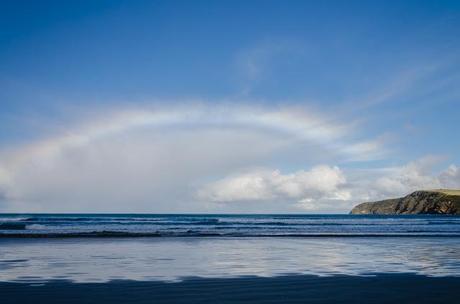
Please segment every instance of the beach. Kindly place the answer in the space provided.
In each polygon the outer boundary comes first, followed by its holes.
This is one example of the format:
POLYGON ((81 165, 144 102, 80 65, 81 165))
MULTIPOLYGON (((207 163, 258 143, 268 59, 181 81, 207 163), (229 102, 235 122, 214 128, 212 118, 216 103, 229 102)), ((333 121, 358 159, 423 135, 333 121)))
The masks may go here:
POLYGON ((2 302, 6 304, 27 303, 168 303, 420 303, 456 303, 458 299, 458 289, 460 278, 447 277, 437 278, 407 274, 382 274, 369 277, 343 276, 321 277, 304 275, 267 278, 251 277, 228 279, 210 279, 190 278, 180 282, 172 283, 144 281, 114 281, 106 283, 85 283, 79 284, 63 281, 50 282, 42 285, 33 285, 22 283, 0 283, 2 302))
POLYGON ((288 303, 455 303, 460 276, 460 219, 456 217, 422 216, 401 217, 383 216, 324 215, 289 216, 285 215, 80 215, 21 215, 3 215, 3 222, 16 229, 2 230, 0 237, 0 292, 3 297, 2 303, 288 303))
POLYGON ((271 237, 247 238, 181 237, 141 238, 12 238, 0 239, 0 292, 4 303, 256 303, 456 303, 460 279, 460 238, 412 237, 345 237, 275 238, 271 237))

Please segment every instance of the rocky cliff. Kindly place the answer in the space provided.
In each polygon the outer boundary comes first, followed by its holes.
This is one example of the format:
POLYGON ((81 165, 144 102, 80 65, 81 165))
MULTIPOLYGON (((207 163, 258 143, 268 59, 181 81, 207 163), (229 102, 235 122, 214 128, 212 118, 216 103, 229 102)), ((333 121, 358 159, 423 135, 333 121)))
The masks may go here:
POLYGON ((350 214, 460 214, 460 190, 431 190, 427 191, 416 191, 404 197, 373 202, 368 202, 357 205, 351 210, 350 214))

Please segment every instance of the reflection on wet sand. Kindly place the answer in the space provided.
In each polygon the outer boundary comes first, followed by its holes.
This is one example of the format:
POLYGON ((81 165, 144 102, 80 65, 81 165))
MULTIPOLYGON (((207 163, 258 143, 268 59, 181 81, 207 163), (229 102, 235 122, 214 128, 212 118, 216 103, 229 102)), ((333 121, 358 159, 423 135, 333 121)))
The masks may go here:
POLYGON ((104 282, 117 279, 161 281, 177 281, 186 277, 225 278, 247 276, 269 277, 290 274, 310 274, 324 276, 336 274, 355 275, 365 275, 375 273, 412 273, 430 276, 460 276, 460 238, 414 238, 206 238, 196 238, 80 239, 0 239, 0 281, 39 282, 57 279, 65 279, 77 282, 104 282))

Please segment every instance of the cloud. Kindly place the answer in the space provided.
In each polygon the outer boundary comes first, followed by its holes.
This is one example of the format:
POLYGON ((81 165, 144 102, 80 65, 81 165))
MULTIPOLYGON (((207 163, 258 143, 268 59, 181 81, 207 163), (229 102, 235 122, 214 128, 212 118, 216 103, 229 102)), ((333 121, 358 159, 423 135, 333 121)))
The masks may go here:
POLYGON ((435 174, 432 168, 440 162, 440 158, 428 157, 397 167, 363 170, 345 166, 349 160, 366 161, 381 157, 382 143, 379 139, 361 138, 352 123, 344 124, 317 112, 299 108, 256 107, 201 104, 184 106, 128 109, 121 109, 88 119, 83 118, 79 124, 67 127, 59 136, 49 136, 24 146, 10 147, 0 152, 0 194, 2 211, 33 212, 294 212, 301 210, 320 212, 345 211, 359 202, 403 195, 418 189, 447 187, 451 188, 460 187, 460 169, 455 165, 435 174), (308 165, 308 169, 288 173, 284 168, 296 168, 308 165))
POLYGON ((404 196, 414 191, 445 188, 451 189, 460 188, 460 174, 457 166, 452 164, 448 168, 436 173, 432 168, 439 164, 444 158, 429 156, 408 163, 402 166, 367 170, 366 174, 357 175, 350 172, 348 188, 354 201, 358 202, 384 199, 394 197, 404 196))
POLYGON ((398 168, 394 168, 392 173, 378 179, 375 184, 375 188, 384 195, 399 194, 406 193, 420 189, 427 189, 442 188, 443 184, 440 180, 438 176, 432 176, 432 168, 439 160, 435 158, 429 157, 427 158, 423 158, 398 168))
POLYGON ((457 166, 452 164, 444 171, 440 174, 439 179, 440 183, 445 186, 443 187, 450 188, 460 188, 460 168, 457 166))
POLYGON ((279 63, 289 63, 293 57, 298 57, 304 55, 304 45, 292 39, 278 39, 276 40, 269 40, 261 41, 248 48, 242 49, 237 55, 235 59, 236 68, 240 75, 242 83, 241 91, 242 95, 249 95, 251 92, 261 81, 266 80, 271 77, 279 63))
POLYGON ((349 193, 341 189, 340 186, 345 184, 346 179, 341 170, 337 167, 332 167, 323 165, 313 167, 310 171, 301 170, 290 174, 283 174, 278 170, 273 170, 261 169, 227 177, 223 179, 209 184, 202 188, 197 194, 200 199, 223 203, 235 202, 268 201, 276 201, 280 203, 290 203, 294 202, 302 205, 307 208, 312 206, 311 202, 316 201, 317 203, 322 200, 344 200, 349 199, 349 193))
MULTIPOLYGON (((295 166, 297 161, 316 162, 324 157, 338 159, 367 159, 374 151, 377 155, 381 149, 356 149, 369 139, 360 140, 350 125, 337 123, 319 113, 299 108, 251 107, 202 104, 195 105, 141 109, 123 109, 113 112, 108 111, 92 120, 82 119, 80 124, 67 129, 58 136, 51 136, 24 146, 4 150, 0 155, 0 188, 6 199, 9 211, 98 212, 193 212, 214 210, 215 206, 196 200, 194 194, 201 185, 217 177, 253 166, 263 166, 273 162, 295 166)), ((278 191, 305 191, 298 183, 299 177, 308 181, 308 175, 299 174, 296 178, 284 181, 278 191)))
POLYGON ((326 212, 331 211, 346 211, 356 204, 362 202, 403 196, 417 190, 444 188, 460 188, 460 169, 453 164, 438 174, 433 173, 432 167, 441 160, 437 157, 425 157, 399 167, 383 168, 366 170, 366 174, 357 174, 351 170, 345 172, 336 166, 323 165, 314 167, 307 171, 303 170, 288 174, 283 174, 278 170, 258 169, 231 175, 206 185, 197 194, 200 199, 218 203, 227 204, 244 203, 248 204, 255 203, 265 204, 269 202, 283 205, 289 209, 293 210, 297 209, 326 212))

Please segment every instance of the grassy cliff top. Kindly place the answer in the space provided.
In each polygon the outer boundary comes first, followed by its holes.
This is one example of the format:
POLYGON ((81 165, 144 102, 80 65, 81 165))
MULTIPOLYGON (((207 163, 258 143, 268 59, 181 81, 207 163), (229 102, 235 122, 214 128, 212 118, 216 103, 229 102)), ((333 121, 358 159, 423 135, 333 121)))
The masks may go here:
POLYGON ((448 189, 435 189, 431 190, 427 190, 430 192, 436 192, 452 196, 460 196, 460 190, 448 189))

